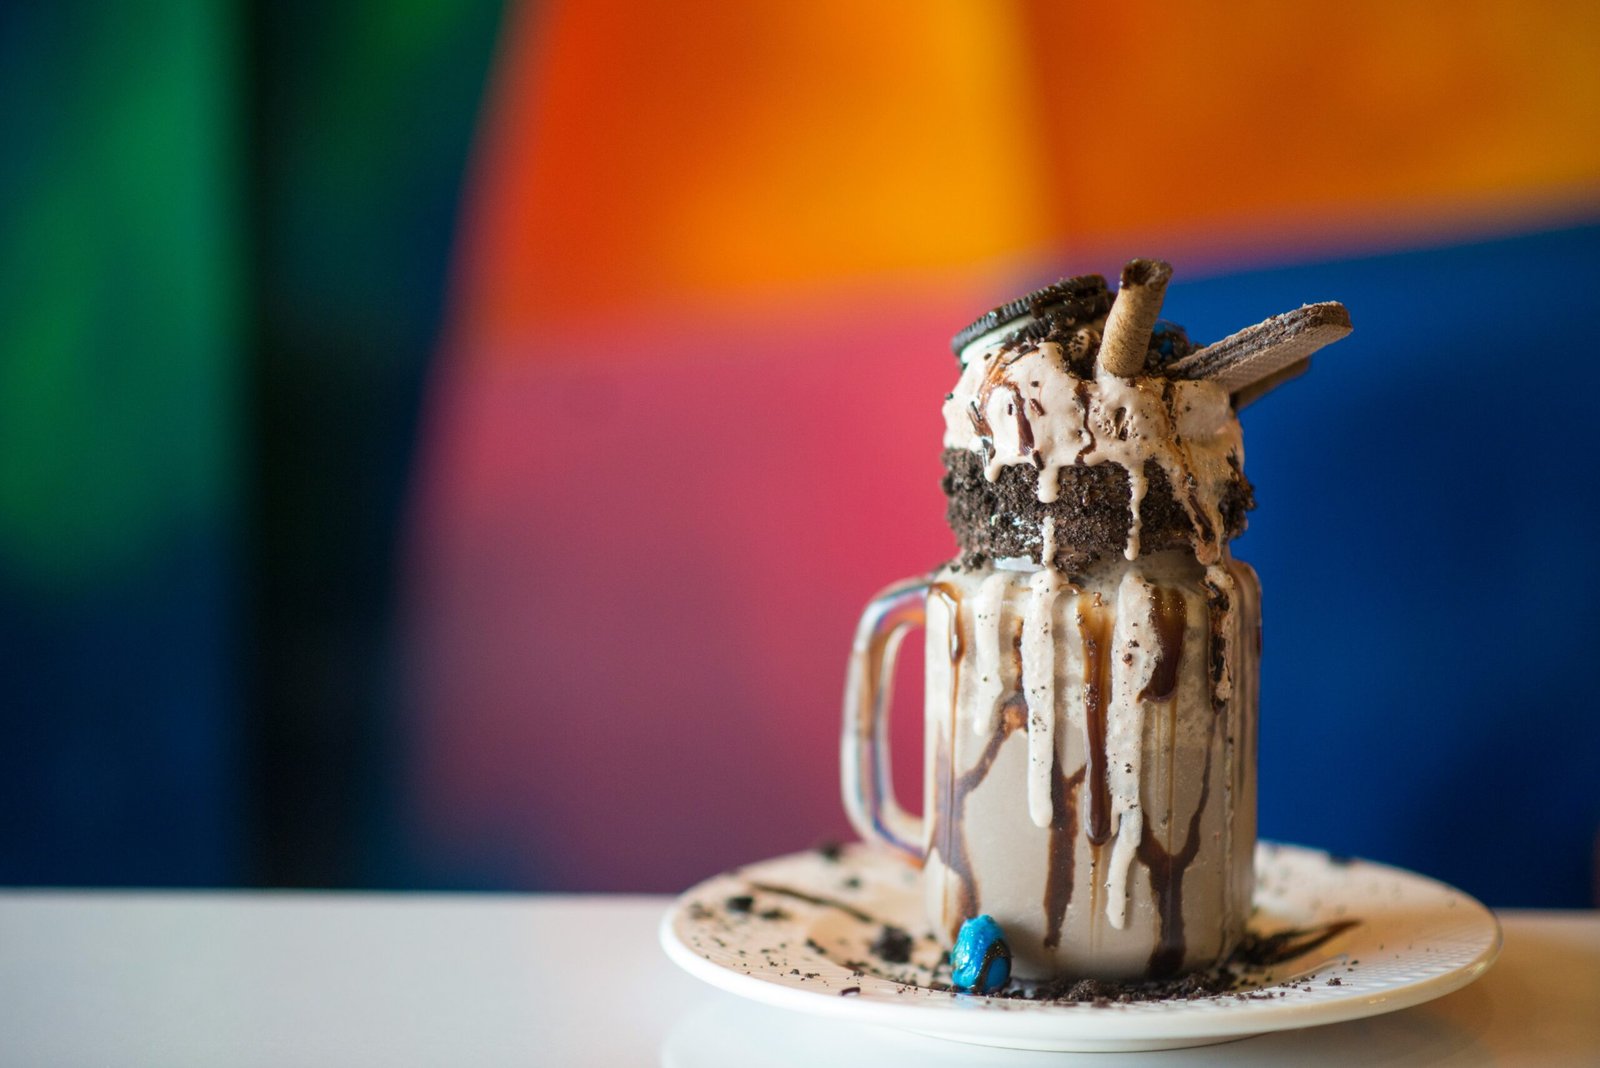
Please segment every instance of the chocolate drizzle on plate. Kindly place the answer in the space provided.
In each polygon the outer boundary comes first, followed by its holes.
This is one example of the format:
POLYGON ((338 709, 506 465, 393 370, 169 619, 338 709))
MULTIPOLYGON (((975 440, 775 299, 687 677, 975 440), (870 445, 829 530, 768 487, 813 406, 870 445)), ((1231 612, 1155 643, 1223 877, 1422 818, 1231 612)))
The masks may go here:
POLYGON ((1355 919, 1344 919, 1306 928, 1296 928, 1265 934, 1248 931, 1230 959, 1231 963, 1239 967, 1256 968, 1276 966, 1299 958, 1319 948, 1339 935, 1357 926, 1362 921, 1355 919))
MULTIPOLYGON (((864 923, 886 925, 868 913, 852 905, 834 898, 814 894, 786 887, 758 882, 749 883, 751 889, 762 893, 782 896, 816 906, 834 909, 844 913, 864 923)), ((746 912, 750 911, 748 904, 742 911, 746 912)))
MULTIPOLYGON (((792 886, 761 880, 739 880, 735 875, 721 895, 690 903, 684 913, 704 940, 743 960, 758 961, 772 972, 828 990, 838 993, 853 989, 868 994, 861 981, 867 977, 895 984, 895 993, 926 992, 961 996, 952 985, 948 954, 937 954, 931 935, 918 936, 853 904, 818 891, 809 876, 792 886), (798 916, 768 906, 773 895, 823 913, 837 912, 860 925, 835 931, 831 926, 816 926, 803 909, 798 916), (819 970, 822 961, 845 970, 830 977, 819 970), (752 932, 773 930, 770 941, 752 940, 752 932)), ((1227 997, 1254 1000, 1283 997, 1286 990, 1307 990, 1307 984, 1342 985, 1324 977, 1332 969, 1348 976, 1361 963, 1342 954, 1315 960, 1310 956, 1363 921, 1349 917, 1272 931, 1260 926, 1248 931, 1228 959, 1213 967, 1183 974, 1127 981, 1068 979, 1048 981, 1013 980, 1006 988, 987 996, 1000 999, 1090 1006, 1227 997), (1287 965, 1290 973, 1274 978, 1287 965)), ((862 885, 879 886, 874 879, 862 885)))

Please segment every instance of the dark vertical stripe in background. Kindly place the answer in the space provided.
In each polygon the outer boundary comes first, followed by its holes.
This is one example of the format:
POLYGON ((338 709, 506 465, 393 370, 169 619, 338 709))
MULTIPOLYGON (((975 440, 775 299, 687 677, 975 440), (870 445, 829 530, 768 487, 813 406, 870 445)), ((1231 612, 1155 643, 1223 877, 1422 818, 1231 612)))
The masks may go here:
POLYGON ((438 330, 459 188, 499 18, 499 3, 365 0, 341 5, 259 2, 250 8, 251 353, 255 444, 251 521, 255 654, 248 704, 253 881, 267 885, 336 886, 392 882, 405 864, 395 833, 392 747, 400 743, 393 696, 395 553, 421 390, 438 330))

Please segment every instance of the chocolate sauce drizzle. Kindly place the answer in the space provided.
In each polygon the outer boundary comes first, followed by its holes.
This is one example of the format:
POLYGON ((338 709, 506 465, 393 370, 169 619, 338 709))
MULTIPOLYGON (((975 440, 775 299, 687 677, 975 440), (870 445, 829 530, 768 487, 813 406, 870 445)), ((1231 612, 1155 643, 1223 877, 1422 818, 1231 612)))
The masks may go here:
POLYGON ((1041 466, 1041 458, 1039 452, 1035 447, 1035 440, 1032 426, 1026 414, 1026 407, 1020 392, 1012 386, 1013 401, 1009 408, 1016 420, 1019 445, 1019 450, 1033 455, 1035 467, 1041 466))
MULTIPOLYGON (((930 849, 936 851, 948 869, 956 873, 962 887, 962 900, 976 896, 971 889, 971 865, 966 853, 964 835, 957 827, 958 815, 950 810, 955 788, 948 739, 954 740, 958 726, 958 710, 965 642, 960 616, 961 594, 949 583, 937 583, 930 588, 930 595, 939 597, 946 607, 949 617, 949 635, 947 651, 951 669, 948 731, 937 740, 934 779, 936 793, 929 836, 930 849)), ((964 791, 961 795, 964 806, 964 791)))
POLYGON ((1023 694, 1020 621, 1012 641, 1012 656, 1019 690, 1010 695, 1001 709, 1000 729, 990 736, 976 763, 959 777, 954 774, 950 750, 958 728, 957 717, 961 662, 965 644, 960 629, 959 594, 947 584, 937 584, 931 589, 945 601, 950 614, 951 636, 948 649, 952 671, 949 733, 942 733, 936 744, 934 781, 935 787, 930 844, 957 882, 957 904, 949 935, 954 941, 961 923, 977 914, 978 889, 965 839, 964 816, 967 796, 985 780, 1006 739, 1026 724, 1027 710, 1023 694))
POLYGON ((1074 393, 1079 403, 1082 431, 1087 443, 1075 453, 1074 464, 1083 465, 1087 456, 1094 452, 1098 443, 1096 437, 1088 424, 1091 406, 1089 395, 1089 384, 1087 380, 1079 379, 1074 386, 1074 393))
POLYGON ((1100 846, 1110 839, 1110 796, 1107 747, 1107 709, 1111 688, 1111 668, 1110 653, 1112 621, 1103 610, 1087 607, 1078 615, 1078 627, 1083 646, 1085 666, 1085 718, 1087 738, 1087 775, 1089 801, 1084 828, 1087 839, 1094 846, 1100 846))
POLYGON ((1263 968, 1291 961, 1322 946, 1344 932, 1360 924, 1360 919, 1344 919, 1308 928, 1294 928, 1267 935, 1247 933, 1230 958, 1229 963, 1250 968, 1263 968))
POLYGON ((1213 760, 1208 755, 1203 772, 1199 799, 1190 818, 1183 847, 1176 855, 1156 838, 1149 821, 1144 824, 1137 855, 1146 866, 1160 921, 1160 932, 1158 943, 1151 956, 1148 971, 1151 978, 1165 978, 1177 974, 1186 954, 1183 911, 1183 879, 1201 844, 1199 825, 1208 801, 1213 760))
POLYGON ((1044 898, 1047 928, 1043 946, 1053 949, 1059 946, 1065 914, 1072 896, 1075 871, 1075 842, 1078 792, 1087 768, 1081 767, 1069 777, 1062 775, 1059 746, 1054 755, 1052 770, 1052 820, 1049 832, 1048 868, 1044 898))
POLYGON ((1223 695, 1223 682, 1227 669, 1227 660, 1229 653, 1226 625, 1231 607, 1231 598, 1225 590, 1208 576, 1201 584, 1208 597, 1209 651, 1209 671, 1214 713, 1220 716, 1228 708, 1229 702, 1223 695))
POLYGON ((986 466, 995 454, 992 429, 977 400, 970 402, 968 414, 981 445, 983 462, 986 466))
POLYGON ((969 414, 975 433, 979 436, 985 465, 993 458, 996 452, 992 427, 986 415, 990 398, 994 390, 1001 387, 1009 389, 1013 398, 1009 409, 1016 419, 1019 445, 1022 451, 1032 453, 1036 467, 1042 467, 1042 459, 1034 445, 1033 427, 1027 418, 1021 392, 1005 378, 1005 369, 1010 361, 999 359, 997 354, 993 359, 975 398, 970 403, 969 414))
POLYGON ((1156 659, 1149 682, 1137 696, 1140 702, 1164 702, 1173 698, 1177 687, 1187 621, 1187 611, 1184 599, 1178 591, 1162 586, 1154 586, 1152 590, 1155 629, 1157 642, 1156 659))
POLYGON ((964 811, 967 797, 987 776, 1004 742, 1026 723, 1026 706, 1017 694, 1002 709, 1001 728, 991 735, 973 767, 958 776, 953 773, 948 742, 941 736, 936 745, 935 791, 932 842, 946 868, 957 880, 957 896, 955 913, 951 921, 950 936, 953 942, 963 921, 978 914, 977 905, 978 890, 964 834, 964 811))
POLYGON ((952 670, 951 690, 952 700, 952 726, 954 726, 954 717, 956 706, 955 698, 959 692, 960 670, 965 647, 963 633, 960 625, 959 612, 961 597, 959 591, 947 582, 934 583, 930 588, 930 595, 940 598, 949 613, 951 622, 949 633, 948 654, 952 670))

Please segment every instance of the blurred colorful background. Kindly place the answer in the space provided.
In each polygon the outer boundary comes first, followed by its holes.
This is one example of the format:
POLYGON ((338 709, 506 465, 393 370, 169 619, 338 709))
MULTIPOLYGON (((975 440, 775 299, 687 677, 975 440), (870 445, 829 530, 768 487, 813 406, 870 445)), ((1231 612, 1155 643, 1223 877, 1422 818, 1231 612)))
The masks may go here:
MULTIPOLYGON (((1205 341, 1309 300, 1344 300, 1357 331, 1246 416, 1247 466, 1261 503, 1236 551, 1260 571, 1267 600, 1261 752, 1263 834, 1418 868, 1504 906, 1593 905, 1600 798, 1600 722, 1590 670, 1600 638, 1600 480, 1593 471, 1600 241, 1600 15, 1576 3, 1097 6, 1029 0, 906 3, 350 2, 92 4, 0 6, 0 883, 675 890, 721 868, 846 835, 836 784, 838 702, 855 615, 878 588, 952 555, 939 489, 939 402, 957 374, 946 339, 982 310, 1053 278, 1157 254, 1177 266, 1165 313, 1205 341)), ((915 796, 917 656, 905 657, 896 751, 902 796, 915 796)))

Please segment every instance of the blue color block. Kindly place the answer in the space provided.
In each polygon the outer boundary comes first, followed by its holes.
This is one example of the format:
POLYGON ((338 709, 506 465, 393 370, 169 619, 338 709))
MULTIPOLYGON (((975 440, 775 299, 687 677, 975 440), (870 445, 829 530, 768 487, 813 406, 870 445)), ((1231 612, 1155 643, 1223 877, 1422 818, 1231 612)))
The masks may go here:
POLYGON ((218 531, 199 531, 112 580, 72 595, 46 594, 0 570, 0 686, 6 742, 0 756, 0 884, 211 886, 239 883, 246 863, 244 767, 237 689, 234 561, 218 531))
POLYGON ((1456 884, 1495 905, 1549 907, 1594 904, 1593 859, 1600 820, 1600 720, 1593 674, 1600 637, 1600 480, 1596 472, 1600 364, 1590 323, 1600 283, 1600 226, 1462 246, 1232 275, 1171 286, 1164 311, 1202 343, 1307 301, 1339 299, 1349 307, 1355 332, 1314 358, 1311 372, 1245 410, 1246 468, 1260 504, 1234 551, 1260 572, 1264 594, 1260 822, 1262 835, 1398 863, 1456 884))

